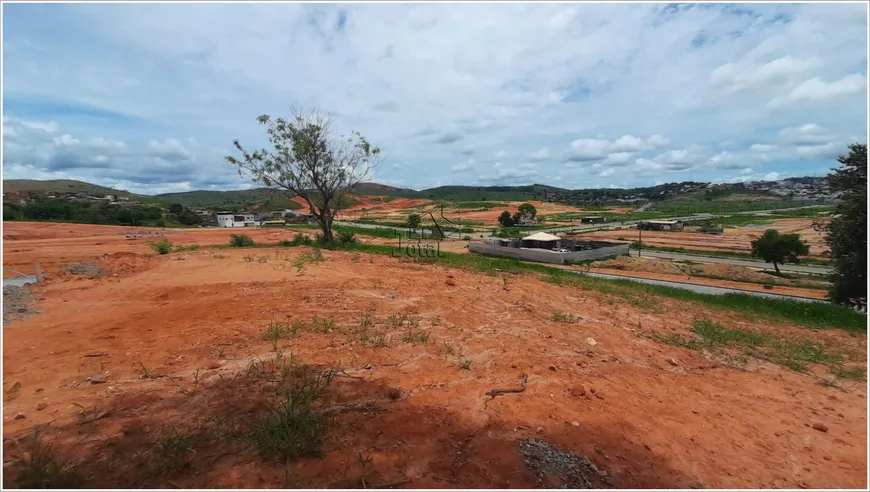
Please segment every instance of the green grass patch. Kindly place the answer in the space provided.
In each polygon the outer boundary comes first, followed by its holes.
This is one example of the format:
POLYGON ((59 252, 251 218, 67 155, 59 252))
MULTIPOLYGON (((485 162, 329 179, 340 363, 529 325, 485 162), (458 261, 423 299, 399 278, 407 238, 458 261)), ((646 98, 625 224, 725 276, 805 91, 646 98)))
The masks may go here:
POLYGON ((44 441, 38 431, 34 431, 32 441, 26 444, 27 453, 18 465, 4 471, 4 488, 39 489, 69 489, 82 487, 84 478, 70 457, 60 457, 54 449, 53 445, 44 441), (9 475, 15 477, 10 479, 9 475))
POLYGON ((152 250, 161 255, 165 255, 171 252, 173 248, 173 243, 167 239, 165 237, 159 241, 155 242, 149 244, 152 250))
POLYGON ((328 370, 304 379, 285 392, 283 400, 277 405, 268 409, 248 424, 248 427, 241 438, 247 445, 246 451, 255 452, 265 459, 273 462, 282 463, 302 457, 321 455, 321 447, 333 418, 322 406, 318 405, 318 401, 332 380, 333 372, 328 370))
POLYGON ((689 338, 676 334, 661 335, 657 333, 652 334, 653 339, 668 344, 698 350, 703 349, 714 353, 729 361, 739 361, 741 366, 747 361, 746 357, 752 357, 772 362, 789 368, 797 372, 809 372, 808 364, 818 364, 827 367, 834 375, 844 375, 849 378, 856 379, 864 377, 863 368, 856 369, 845 367, 843 354, 835 353, 811 340, 736 328, 730 328, 706 319, 694 320, 691 330, 694 336, 689 338))

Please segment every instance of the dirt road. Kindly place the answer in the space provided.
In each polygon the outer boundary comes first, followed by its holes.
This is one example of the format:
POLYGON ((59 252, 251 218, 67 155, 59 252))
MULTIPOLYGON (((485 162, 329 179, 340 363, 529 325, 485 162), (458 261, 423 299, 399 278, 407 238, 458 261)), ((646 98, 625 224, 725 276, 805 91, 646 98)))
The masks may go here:
MULTIPOLYGON (((689 254, 666 252, 645 249, 640 252, 642 257, 662 258, 674 260, 693 261, 718 264, 726 264, 764 270, 774 270, 772 264, 759 261, 715 257, 689 254)), ((831 273, 832 268, 827 266, 817 265, 795 264, 784 264, 779 265, 780 271, 826 275, 831 273)), ((629 251, 632 256, 638 256, 638 251, 633 249, 629 251)))

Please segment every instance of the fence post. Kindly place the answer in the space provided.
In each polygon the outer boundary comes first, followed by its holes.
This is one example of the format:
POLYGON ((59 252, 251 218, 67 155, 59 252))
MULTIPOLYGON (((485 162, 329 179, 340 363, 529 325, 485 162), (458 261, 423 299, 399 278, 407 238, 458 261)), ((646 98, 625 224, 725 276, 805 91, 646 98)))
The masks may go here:
POLYGON ((42 279, 42 275, 40 265, 38 261, 34 261, 33 263, 34 271, 34 275, 37 283, 40 283, 42 279))

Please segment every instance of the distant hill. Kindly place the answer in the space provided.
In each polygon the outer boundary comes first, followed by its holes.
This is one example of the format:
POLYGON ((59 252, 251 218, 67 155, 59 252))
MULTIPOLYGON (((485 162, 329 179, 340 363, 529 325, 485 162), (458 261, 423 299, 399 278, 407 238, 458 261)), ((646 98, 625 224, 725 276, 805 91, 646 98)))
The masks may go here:
MULTIPOLYGON (((476 201, 513 201, 534 200, 551 201, 569 204, 609 203, 619 200, 625 201, 648 200, 656 202, 677 200, 698 201, 743 201, 778 198, 766 190, 777 183, 742 183, 713 185, 703 182, 666 183, 654 186, 628 189, 602 188, 572 190, 540 184, 521 186, 443 186, 420 190, 399 188, 366 181, 354 187, 351 194, 461 202, 476 201)), ((115 194, 121 196, 128 196, 138 201, 149 203, 161 202, 165 204, 178 203, 184 206, 225 207, 229 208, 255 205, 259 209, 268 210, 294 207, 298 204, 287 199, 283 192, 270 188, 224 191, 201 190, 178 193, 168 193, 151 196, 141 195, 74 180, 4 180, 4 191, 37 191, 80 192, 96 195, 115 194)), ((790 178, 784 181, 822 189, 825 185, 825 178, 807 178, 790 178)), ((354 202, 351 198, 344 206, 354 202)))
POLYGON ((129 192, 125 190, 118 190, 85 182, 73 180, 43 180, 12 179, 8 180, 3 180, 3 190, 8 192, 37 191, 54 192, 77 193, 86 193, 90 195, 115 195, 132 197, 141 196, 129 192))
POLYGON ((184 206, 196 206, 213 207, 239 205, 263 201, 270 198, 284 197, 283 193, 277 190, 268 188, 256 188, 258 189, 223 191, 200 190, 187 192, 169 193, 154 195, 154 197, 165 203, 178 203, 184 206))

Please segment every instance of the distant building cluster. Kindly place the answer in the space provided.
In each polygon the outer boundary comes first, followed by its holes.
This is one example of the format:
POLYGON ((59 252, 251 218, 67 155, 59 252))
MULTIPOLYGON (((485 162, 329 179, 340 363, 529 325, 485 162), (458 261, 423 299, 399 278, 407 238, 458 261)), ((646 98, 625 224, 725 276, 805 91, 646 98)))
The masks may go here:
POLYGON ((30 201, 41 199, 66 199, 76 201, 88 201, 97 203, 101 202, 116 205, 125 205, 129 206, 146 205, 132 200, 127 196, 113 194, 109 195, 92 195, 81 192, 32 191, 9 191, 3 193, 3 204, 25 205, 30 201))

